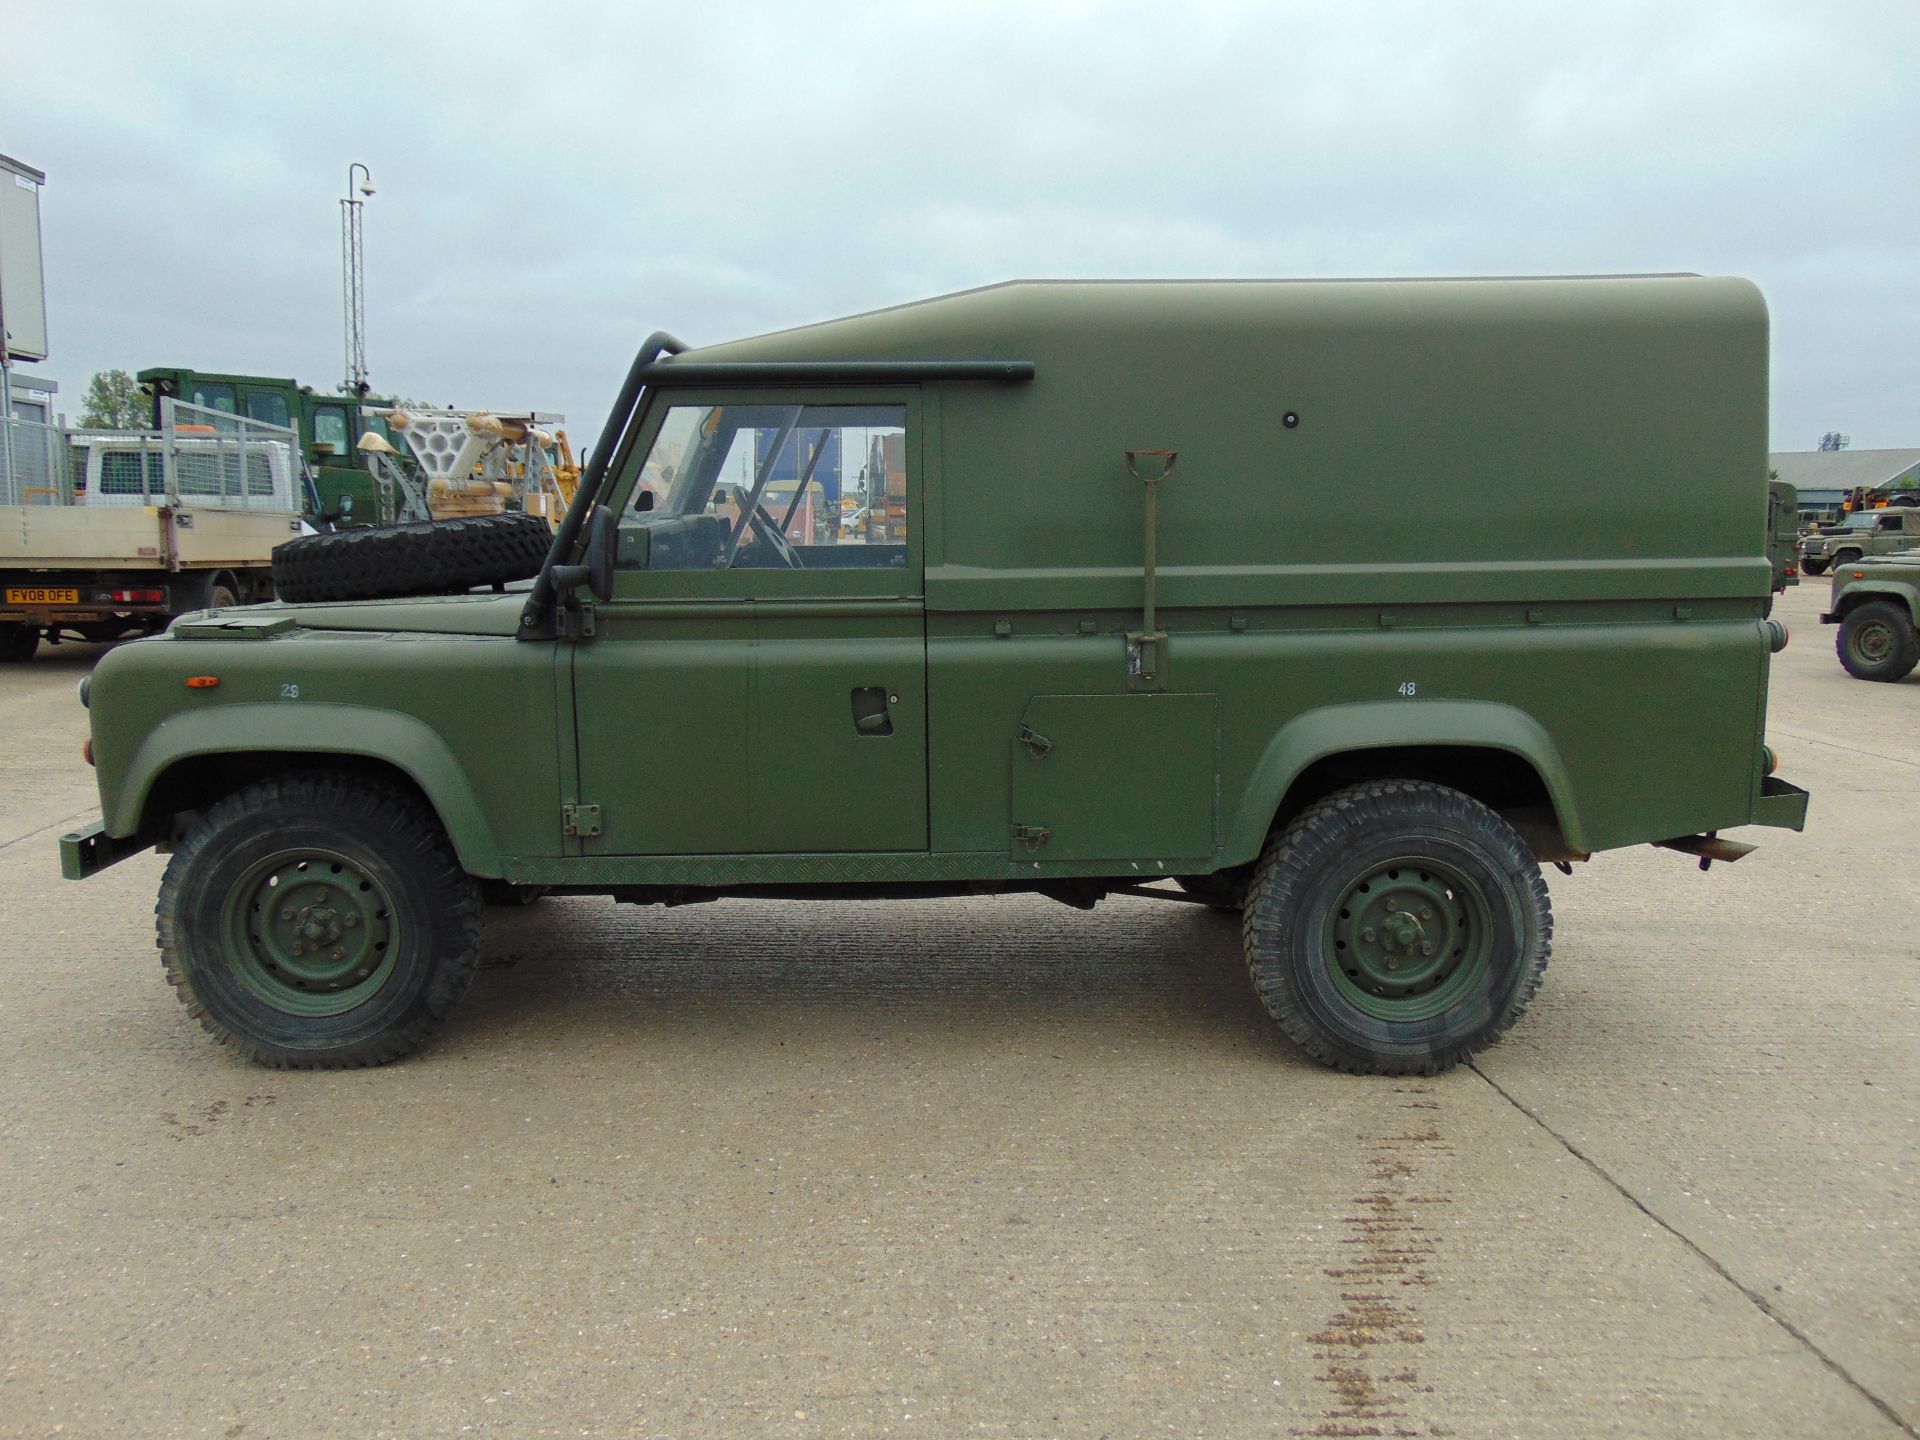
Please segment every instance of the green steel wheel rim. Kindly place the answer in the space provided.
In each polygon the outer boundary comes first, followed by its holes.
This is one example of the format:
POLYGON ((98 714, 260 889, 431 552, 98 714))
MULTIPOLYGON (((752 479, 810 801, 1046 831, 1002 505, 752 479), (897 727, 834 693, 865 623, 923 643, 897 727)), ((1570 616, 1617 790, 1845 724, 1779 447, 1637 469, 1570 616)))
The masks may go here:
POLYGON ((343 1014, 368 1000, 384 986, 393 971, 400 937, 391 896, 378 880, 350 858, 323 848, 304 847, 276 852, 254 863, 230 890, 223 908, 221 932, 227 959, 242 986, 261 1001, 286 1014, 312 1018, 343 1014))
POLYGON ((1479 888, 1454 867, 1427 857, 1404 857, 1371 864, 1348 883, 1328 913, 1322 947, 1327 972, 1341 997, 1368 1016, 1390 1022, 1420 1021, 1443 1014, 1481 986, 1491 966, 1494 932, 1491 909, 1479 888))
POLYGON ((1894 649, 1896 638, 1891 625, 1879 619, 1869 619, 1856 625, 1848 639, 1848 647, 1857 663, 1867 666, 1876 666, 1886 662, 1894 649))

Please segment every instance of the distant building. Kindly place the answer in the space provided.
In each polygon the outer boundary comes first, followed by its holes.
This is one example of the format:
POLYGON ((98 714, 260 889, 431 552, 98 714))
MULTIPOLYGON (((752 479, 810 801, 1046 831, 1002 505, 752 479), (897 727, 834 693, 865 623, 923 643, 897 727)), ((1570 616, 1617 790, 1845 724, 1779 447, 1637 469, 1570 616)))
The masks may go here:
POLYGON ((1769 455, 1769 468, 1798 491, 1798 509, 1803 518, 1838 514, 1849 492, 1863 487, 1882 490, 1920 486, 1920 449, 1889 449, 1867 450, 1840 449, 1803 452, 1775 452, 1769 455))

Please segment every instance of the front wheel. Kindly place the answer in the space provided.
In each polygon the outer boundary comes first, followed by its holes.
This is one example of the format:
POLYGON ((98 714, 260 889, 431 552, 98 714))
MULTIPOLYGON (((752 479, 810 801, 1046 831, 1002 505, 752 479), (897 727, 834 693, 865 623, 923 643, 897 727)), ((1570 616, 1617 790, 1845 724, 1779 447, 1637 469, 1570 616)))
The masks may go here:
POLYGON ((1862 558, 1862 552, 1856 549, 1844 549, 1833 555, 1831 564, 1835 567, 1842 567, 1856 563, 1862 558))
POLYGON ((414 797, 378 782, 345 774, 311 773, 251 785, 214 805, 190 830, 165 870, 157 908, 158 942, 168 978, 188 1009, 209 1032, 255 1062, 276 1068, 342 1068, 386 1063, 414 1051, 445 1021, 474 978, 481 917, 479 887, 463 872, 437 819, 414 797))
POLYGON ((0 623, 0 663, 23 663, 32 659, 40 642, 40 631, 38 627, 18 622, 0 623))
POLYGON ((1829 563, 1826 559, 1806 558, 1801 561, 1801 570, 1804 575, 1817 578, 1826 572, 1829 563))
POLYGON ((1843 668, 1857 679, 1897 683, 1920 663, 1920 636, 1904 606, 1886 601, 1870 601, 1846 613, 1836 637, 1836 651, 1843 668))
POLYGON ((1354 1073, 1431 1074, 1449 1068, 1497 1039, 1521 1015, 1541 980, 1550 952, 1552 921, 1547 889, 1527 844, 1500 816, 1462 792, 1427 782, 1388 780, 1354 786, 1316 803, 1270 841, 1255 874, 1242 924, 1247 965, 1262 1002, 1283 1031, 1319 1062, 1354 1073))

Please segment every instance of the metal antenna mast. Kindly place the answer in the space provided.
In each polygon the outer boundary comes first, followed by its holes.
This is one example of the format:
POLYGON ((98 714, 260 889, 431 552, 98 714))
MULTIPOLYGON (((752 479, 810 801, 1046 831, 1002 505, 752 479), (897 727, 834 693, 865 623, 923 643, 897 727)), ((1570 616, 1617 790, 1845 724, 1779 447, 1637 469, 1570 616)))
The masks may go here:
POLYGON ((362 220, 364 198, 375 194, 369 167, 355 161, 349 168, 347 194, 341 201, 346 388, 351 393, 362 395, 368 394, 365 336, 365 289, 362 220), (355 194, 354 177, 356 170, 362 177, 357 198, 355 194))

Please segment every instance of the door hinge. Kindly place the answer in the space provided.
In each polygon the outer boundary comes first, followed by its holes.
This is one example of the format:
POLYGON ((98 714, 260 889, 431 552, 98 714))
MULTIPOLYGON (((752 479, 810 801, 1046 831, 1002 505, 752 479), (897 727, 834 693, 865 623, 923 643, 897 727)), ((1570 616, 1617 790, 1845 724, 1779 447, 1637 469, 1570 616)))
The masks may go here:
POLYGON ((1036 758, 1045 758, 1052 748, 1052 742, 1046 737, 1033 730, 1030 726, 1022 723, 1016 737, 1032 754, 1036 758))
POLYGON ((1022 824, 1013 826, 1013 838, 1030 852, 1036 851, 1045 846, 1051 838, 1051 831, 1048 827, 1022 824))
POLYGON ((595 633, 595 614, 593 605, 589 602, 569 600, 564 609, 564 628, 567 639, 576 640, 592 637, 595 633))
POLYGON ((598 837, 602 832, 602 812, 599 804, 578 803, 568 802, 563 805, 563 832, 567 837, 586 838, 598 837))

